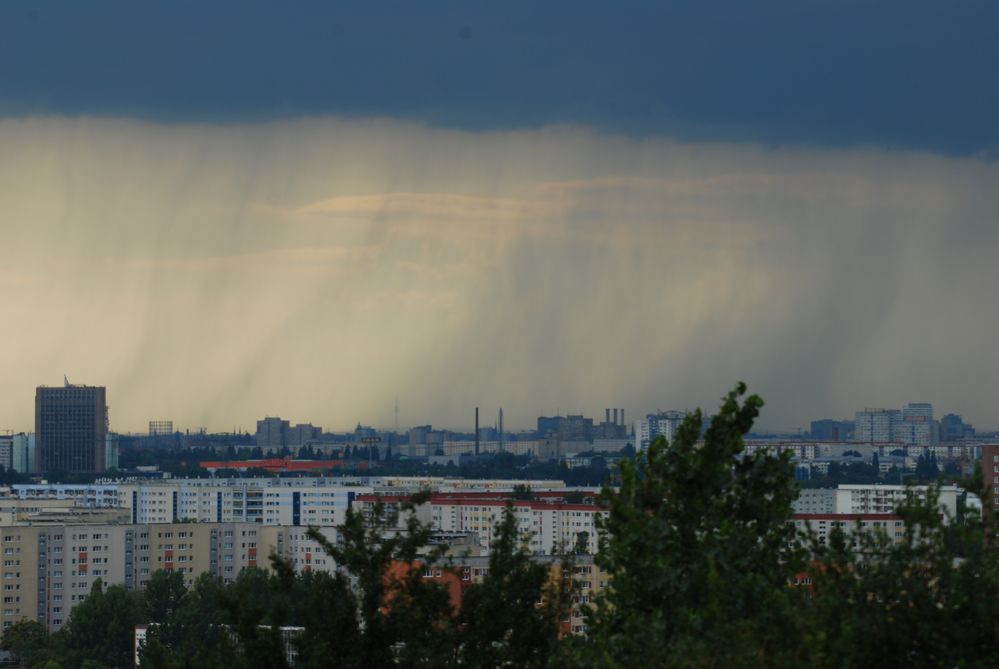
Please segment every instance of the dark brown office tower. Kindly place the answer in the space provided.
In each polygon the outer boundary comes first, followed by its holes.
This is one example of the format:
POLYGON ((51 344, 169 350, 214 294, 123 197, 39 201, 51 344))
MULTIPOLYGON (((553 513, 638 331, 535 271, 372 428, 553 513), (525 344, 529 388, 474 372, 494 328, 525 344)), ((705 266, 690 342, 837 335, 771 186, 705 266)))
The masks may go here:
POLYGON ((63 387, 37 387, 36 392, 35 430, 36 434, 36 464, 40 472, 105 472, 105 456, 107 428, 106 388, 102 387, 71 385, 67 382, 63 387))

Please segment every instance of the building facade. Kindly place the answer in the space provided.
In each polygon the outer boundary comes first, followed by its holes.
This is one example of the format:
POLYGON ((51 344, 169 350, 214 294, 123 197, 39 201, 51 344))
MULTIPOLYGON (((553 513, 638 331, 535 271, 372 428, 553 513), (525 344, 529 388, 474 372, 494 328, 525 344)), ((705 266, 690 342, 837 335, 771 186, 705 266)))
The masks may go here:
POLYGON ((42 623, 51 632, 59 631, 66 622, 73 607, 86 598, 98 578, 106 585, 119 584, 131 589, 144 588, 153 572, 161 569, 183 573, 185 585, 189 587, 200 574, 209 573, 230 583, 242 569, 249 567, 269 568, 268 557, 272 552, 284 556, 289 548, 286 528, 265 528, 252 523, 169 523, 165 524, 38 523, 0 527, 0 551, 3 561, 2 569, 3 601, 0 607, 0 628, 4 629, 24 618, 42 623))
POLYGON ((36 461, 37 470, 41 472, 104 472, 106 464, 106 441, 108 430, 108 418, 106 400, 106 391, 105 387, 73 385, 67 383, 62 387, 40 387, 36 388, 35 415, 36 461))

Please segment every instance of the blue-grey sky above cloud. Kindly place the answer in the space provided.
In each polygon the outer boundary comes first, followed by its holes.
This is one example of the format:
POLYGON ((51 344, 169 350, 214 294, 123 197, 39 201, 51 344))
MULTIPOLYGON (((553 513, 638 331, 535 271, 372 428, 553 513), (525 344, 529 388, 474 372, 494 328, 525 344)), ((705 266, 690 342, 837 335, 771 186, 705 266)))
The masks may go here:
POLYGON ((999 89, 994 71, 999 60, 999 4, 983 0, 953 3, 920 0, 894 1, 708 0, 704 2, 345 2, 181 1, 81 3, 65 0, 58 2, 9 1, 0 5, 0 112, 117 115, 167 121, 269 120, 299 115, 379 116, 468 129, 510 129, 567 123, 594 126, 607 132, 770 144, 873 145, 994 156, 999 148, 999 89))
POLYGON ((0 6, 0 301, 7 327, 0 329, 0 429, 31 429, 33 386, 62 380, 107 384, 115 429, 138 430, 150 419, 171 418, 181 427, 246 428, 265 413, 344 429, 357 421, 388 426, 398 396, 403 427, 418 422, 467 428, 471 407, 505 407, 509 425, 527 426, 537 414, 626 406, 630 417, 655 408, 709 406, 739 378, 768 399, 763 425, 792 429, 824 415, 843 417, 864 406, 928 401, 993 426, 998 359, 990 354, 999 314, 989 307, 999 276, 997 89, 990 70, 999 59, 991 3, 760 2, 748 3, 384 3, 139 3, 7 2, 0 6))

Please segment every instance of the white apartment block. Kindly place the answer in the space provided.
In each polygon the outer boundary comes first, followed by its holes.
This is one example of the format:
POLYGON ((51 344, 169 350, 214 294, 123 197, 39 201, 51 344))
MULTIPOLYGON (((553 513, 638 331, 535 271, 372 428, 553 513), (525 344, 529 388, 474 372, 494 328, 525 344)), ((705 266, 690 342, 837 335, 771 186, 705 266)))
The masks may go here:
MULTIPOLYGON (((597 553, 598 543, 597 517, 602 513, 594 504, 567 504, 555 497, 547 501, 543 495, 534 500, 509 500, 518 524, 518 530, 530 552, 537 555, 554 555, 565 550, 571 550, 585 533, 586 553, 597 553)), ((508 502, 503 496, 480 494, 453 494, 442 493, 432 495, 428 504, 433 530, 446 533, 474 532, 478 537, 483 551, 487 555, 508 502)), ((358 500, 362 507, 377 500, 375 496, 361 496, 358 500)))
POLYGON ((856 413, 854 439, 859 442, 876 443, 895 443, 907 445, 928 447, 936 444, 939 436, 939 425, 933 418, 933 406, 927 403, 909 403, 903 410, 871 408, 856 413))
MULTIPOLYGON (((851 515, 894 514, 899 506, 911 497, 924 500, 927 493, 927 486, 911 486, 876 484, 841 484, 837 488, 803 489, 794 504, 795 513, 851 515)), ((957 512, 958 500, 965 492, 956 486, 941 486, 939 501, 940 509, 945 513, 947 518, 954 518, 957 512)))
POLYGON ((118 491, 117 486, 110 484, 46 484, 20 484, 12 486, 12 494, 22 500, 45 499, 73 500, 77 505, 90 508, 113 508, 118 506, 118 491))
MULTIPOLYGON (((793 518, 794 527, 800 532, 810 532, 814 534, 821 545, 827 543, 829 536, 837 529, 849 536, 860 532, 879 531, 883 532, 895 543, 900 542, 905 536, 905 523, 899 516, 891 514, 796 514, 793 518)), ((858 542, 854 538, 853 543, 856 548, 858 542)))
POLYGON ((91 508, 121 508, 131 511, 131 523, 212 522, 252 522, 267 525, 336 525, 342 523, 355 495, 373 491, 371 487, 317 484, 320 479, 287 479, 297 484, 274 484, 278 479, 181 479, 162 481, 115 483, 84 485, 42 484, 13 486, 13 493, 21 500, 44 499, 73 500, 80 506, 91 508))
POLYGON ((855 414, 855 426, 854 437, 856 441, 874 443, 886 443, 895 441, 894 436, 897 424, 902 422, 902 412, 898 410, 875 408, 868 408, 855 414))
POLYGON ((641 450, 646 449, 651 442, 651 430, 650 421, 646 419, 639 419, 634 421, 634 426, 633 430, 636 450, 641 450))
POLYGON ((793 502, 793 509, 796 514, 832 514, 836 513, 837 489, 833 488, 804 488, 800 490, 799 497, 793 502))
POLYGON ((664 436, 668 442, 672 442, 676 437, 680 426, 687 415, 686 412, 673 410, 648 415, 646 419, 636 420, 634 424, 634 436, 636 449, 641 450, 648 448, 649 444, 658 436, 664 436))

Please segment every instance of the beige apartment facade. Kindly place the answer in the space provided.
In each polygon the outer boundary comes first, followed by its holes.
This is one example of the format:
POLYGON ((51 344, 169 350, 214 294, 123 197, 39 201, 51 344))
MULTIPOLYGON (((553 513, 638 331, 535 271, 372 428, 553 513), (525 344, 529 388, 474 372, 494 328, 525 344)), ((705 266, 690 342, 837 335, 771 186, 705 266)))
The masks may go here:
POLYGON ((162 569, 181 573, 188 588, 203 573, 213 574, 224 582, 232 582, 241 570, 250 567, 270 568, 269 556, 274 553, 288 558, 294 549, 289 545, 291 528, 239 523, 101 524, 97 523, 12 525, 0 528, 0 555, 3 561, 0 582, 3 600, 0 606, 0 629, 5 629, 15 622, 26 619, 40 622, 51 632, 61 630, 74 606, 85 599, 98 579, 105 584, 120 584, 131 589, 144 589, 154 571, 162 569))

